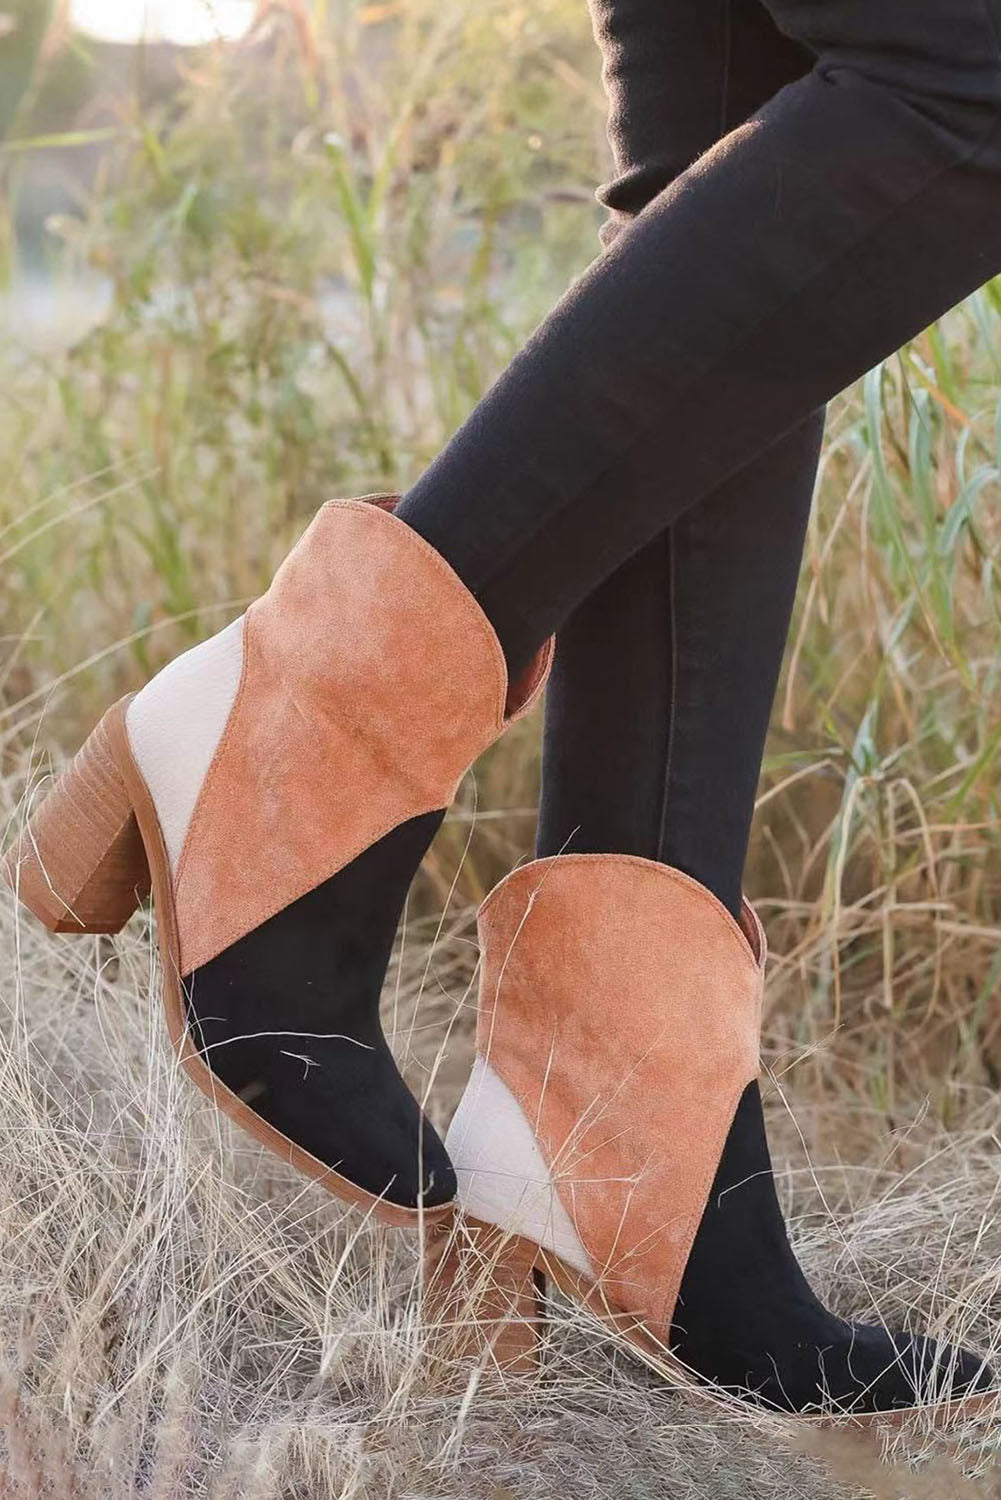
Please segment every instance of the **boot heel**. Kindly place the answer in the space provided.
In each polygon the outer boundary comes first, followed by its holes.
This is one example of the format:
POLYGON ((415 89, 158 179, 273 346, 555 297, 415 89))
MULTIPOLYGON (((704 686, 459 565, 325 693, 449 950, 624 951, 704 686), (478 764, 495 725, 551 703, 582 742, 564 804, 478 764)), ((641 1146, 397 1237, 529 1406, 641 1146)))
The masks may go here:
POLYGON ((3 861, 2 872, 20 900, 51 932, 110 933, 118 932, 149 892, 150 878, 146 855, 127 789, 112 752, 112 739, 116 728, 121 734, 124 699, 107 712, 52 788, 3 861))
POLYGON ((535 1266, 536 1248, 531 1242, 467 1216, 451 1227, 430 1227, 426 1233, 424 1258, 426 1315, 434 1331, 435 1350, 445 1360, 470 1359, 487 1362, 504 1373, 529 1373, 538 1367, 545 1324, 543 1277, 535 1266))

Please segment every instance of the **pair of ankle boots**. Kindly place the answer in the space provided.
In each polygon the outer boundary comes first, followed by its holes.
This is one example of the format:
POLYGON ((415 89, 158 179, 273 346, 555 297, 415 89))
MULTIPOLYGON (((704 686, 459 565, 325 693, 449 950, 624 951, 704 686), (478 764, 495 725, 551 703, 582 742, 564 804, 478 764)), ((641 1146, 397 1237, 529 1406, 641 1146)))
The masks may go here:
POLYGON ((468 767, 542 692, 553 648, 547 644, 518 683, 510 683, 497 638, 476 601, 440 556, 392 514, 392 496, 325 505, 260 598, 239 620, 174 662, 107 713, 9 850, 4 869, 21 902, 55 932, 117 932, 152 888, 157 917, 167 1030, 184 1068, 215 1105, 275 1153, 377 1219, 424 1230, 430 1298, 444 1317, 460 1312, 485 1272, 487 1313, 468 1319, 482 1353, 507 1371, 533 1366, 539 1354, 543 1277, 587 1305, 648 1358, 778 1409, 878 1412, 934 1401, 944 1411, 983 1401, 994 1377, 977 1356, 878 1329, 855 1328, 823 1312, 794 1264, 774 1198, 757 1090, 765 935, 748 905, 738 924, 709 892, 681 873, 639 858, 567 855, 518 867, 480 910, 481 972, 476 1064, 444 1146, 403 1083, 378 1024, 378 998, 400 909, 415 867, 468 767))

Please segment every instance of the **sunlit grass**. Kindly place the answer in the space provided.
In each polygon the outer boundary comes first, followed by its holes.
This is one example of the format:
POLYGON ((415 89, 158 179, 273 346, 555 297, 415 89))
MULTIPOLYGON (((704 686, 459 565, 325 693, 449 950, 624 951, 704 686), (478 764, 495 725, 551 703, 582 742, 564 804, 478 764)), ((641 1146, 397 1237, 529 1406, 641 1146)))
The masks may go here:
POLYGON ((233 40, 244 36, 251 26, 257 9, 256 0, 72 0, 69 10, 70 23, 83 33, 96 39, 116 43, 163 41, 186 46, 195 46, 218 40, 233 40))

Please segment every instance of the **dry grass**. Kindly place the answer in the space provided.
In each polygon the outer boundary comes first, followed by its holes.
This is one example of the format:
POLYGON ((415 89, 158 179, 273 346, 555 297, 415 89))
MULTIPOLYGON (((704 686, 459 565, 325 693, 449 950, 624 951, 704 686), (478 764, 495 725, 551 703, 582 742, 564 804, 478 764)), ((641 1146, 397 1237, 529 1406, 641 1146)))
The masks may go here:
MULTIPOLYGON (((556 1306, 545 1373, 498 1388, 482 1370, 444 1366, 427 1351, 415 1245, 404 1235, 372 1229, 228 1131, 174 1070, 156 1018, 156 978, 147 919, 137 917, 120 940, 51 940, 4 900, 0 916, 0 992, 4 1005, 0 1126, 8 1146, 0 1162, 3 1250, 0 1260, 0 1492, 6 1497, 260 1497, 380 1497, 672 1497, 889 1495, 951 1497, 999 1495, 994 1418, 982 1420, 956 1444, 917 1430, 888 1453, 873 1439, 813 1432, 672 1394, 578 1312, 556 1306)), ((788 1150, 781 1181, 800 1251, 815 1281, 842 1311, 922 1324, 988 1349, 995 1342, 1001 1229, 996 1210, 998 1100, 970 1093, 948 1134, 917 1107, 891 1140, 861 1106, 852 1112, 853 1157, 837 1162, 830 1148, 810 1163, 777 1096, 771 1102, 776 1139, 788 1150)), ((387 990, 387 1013, 415 1083, 437 1070, 433 1112, 442 1120, 454 1099, 469 1057, 468 910, 448 921, 427 963, 421 932, 387 990)), ((813 1099, 791 1100, 804 1133, 826 1131, 813 1099)))

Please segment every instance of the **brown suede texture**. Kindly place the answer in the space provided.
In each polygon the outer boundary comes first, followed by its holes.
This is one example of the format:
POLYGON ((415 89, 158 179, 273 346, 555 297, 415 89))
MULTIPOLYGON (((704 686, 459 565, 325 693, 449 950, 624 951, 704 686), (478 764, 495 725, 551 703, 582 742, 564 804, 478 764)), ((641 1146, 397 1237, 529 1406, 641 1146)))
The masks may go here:
POLYGON ((612 1309, 633 1315, 665 1343, 690 1250, 740 1095, 757 1074, 765 942, 759 923, 748 906, 741 928, 709 891, 679 872, 636 857, 567 854, 521 867, 498 886, 480 909, 481 975, 477 1047, 513 1092, 534 1129, 559 1191, 612 1309))
POLYGON ((328 501, 283 563, 266 594, 247 611, 242 680, 226 728, 202 788, 176 871, 175 892, 183 974, 189 973, 338 870, 402 822, 448 805, 467 767, 538 694, 548 670, 552 645, 542 650, 512 712, 507 710, 507 672, 500 645, 482 610, 451 568, 422 538, 388 512, 388 496, 376 502, 328 501))

